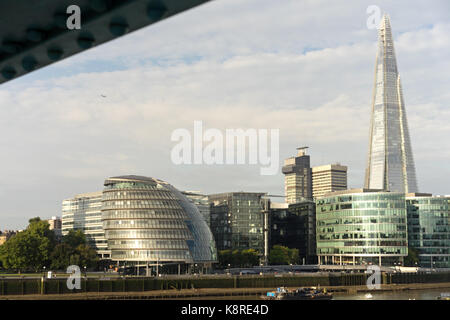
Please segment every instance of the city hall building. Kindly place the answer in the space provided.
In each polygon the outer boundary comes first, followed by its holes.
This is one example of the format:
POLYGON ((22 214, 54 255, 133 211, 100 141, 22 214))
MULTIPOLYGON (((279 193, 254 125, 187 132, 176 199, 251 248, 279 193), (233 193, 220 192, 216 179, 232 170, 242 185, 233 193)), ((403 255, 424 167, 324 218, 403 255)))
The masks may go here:
POLYGON ((166 182, 153 178, 129 175, 107 178, 104 183, 104 191, 97 193, 85 194, 63 202, 63 229, 66 234, 70 228, 80 229, 85 233, 91 229, 98 231, 105 243, 109 255, 109 259, 121 266, 128 267, 143 267, 151 272, 162 266, 177 268, 184 271, 193 265, 197 265, 199 269, 203 267, 207 268, 217 261, 216 245, 211 232, 204 218, 195 204, 178 190, 166 182), (80 221, 89 221, 88 217, 93 217, 90 223, 71 223, 75 214, 80 221))

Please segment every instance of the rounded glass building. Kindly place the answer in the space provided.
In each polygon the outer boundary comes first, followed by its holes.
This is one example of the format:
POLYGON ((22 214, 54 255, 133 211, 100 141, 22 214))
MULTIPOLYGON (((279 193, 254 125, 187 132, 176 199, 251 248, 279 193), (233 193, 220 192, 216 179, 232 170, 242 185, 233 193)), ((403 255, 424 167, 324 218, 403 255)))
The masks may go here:
POLYGON ((204 264, 209 264, 217 261, 217 257, 215 243, 211 232, 203 217, 196 206, 179 191, 168 183, 157 179, 139 176, 121 176, 105 179, 102 203, 102 219, 108 246, 111 251, 111 260, 116 261, 122 265, 137 265, 204 264))

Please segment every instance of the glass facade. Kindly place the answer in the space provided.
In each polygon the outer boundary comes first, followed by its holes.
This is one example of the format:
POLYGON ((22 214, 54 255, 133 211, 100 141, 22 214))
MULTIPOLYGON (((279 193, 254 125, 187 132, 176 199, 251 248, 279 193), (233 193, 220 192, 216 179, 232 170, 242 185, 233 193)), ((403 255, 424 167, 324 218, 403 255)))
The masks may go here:
POLYGON ((313 264, 317 263, 316 248, 316 238, 315 203, 309 199, 302 202, 291 204, 285 208, 275 208, 271 205, 269 217, 270 221, 270 247, 277 245, 281 245, 290 248, 295 248, 299 250, 299 255, 300 261, 309 264, 313 264))
POLYGON ((376 60, 375 77, 369 143, 368 161, 366 171, 365 188, 372 189, 382 189, 388 191, 409 193, 418 191, 415 169, 409 134, 400 78, 398 73, 393 41, 389 18, 385 15, 382 20, 379 32, 378 52, 376 60))
POLYGON ((210 195, 209 200, 211 204, 211 230, 216 240, 218 250, 232 249, 236 249, 240 250, 253 248, 262 254, 264 253, 264 236, 263 232, 264 224, 264 217, 263 213, 264 207, 263 200, 264 193, 233 192, 229 193, 210 195))
POLYGON ((105 180, 102 202, 102 221, 112 260, 117 261, 124 261, 132 264, 162 262, 187 263, 208 263, 217 261, 215 244, 211 233, 203 217, 196 206, 176 189, 166 182, 151 178, 136 176, 124 176, 110 178, 105 180))
POLYGON ((401 262, 404 256, 408 255, 407 229, 405 195, 401 193, 381 192, 364 192, 364 190, 359 190, 354 193, 336 192, 335 195, 330 194, 321 199, 317 200, 316 209, 317 252, 320 263, 331 264, 356 264, 367 263, 392 265, 396 262, 401 262))
POLYGON ((62 202, 62 236, 66 235, 71 230, 80 230, 85 234, 90 246, 96 249, 98 255, 102 258, 110 258, 110 252, 108 249, 101 218, 102 218, 101 208, 102 204, 102 192, 93 192, 91 193, 80 194, 71 199, 67 199, 62 202))
POLYGON ((450 268, 450 208, 449 210, 450 197, 412 196, 406 196, 408 223, 408 236, 409 246, 418 250, 420 267, 431 268, 450 268))
POLYGON ((209 228, 210 226, 210 206, 208 198, 208 196, 195 191, 184 191, 183 194, 184 195, 191 201, 195 204, 204 218, 209 228))

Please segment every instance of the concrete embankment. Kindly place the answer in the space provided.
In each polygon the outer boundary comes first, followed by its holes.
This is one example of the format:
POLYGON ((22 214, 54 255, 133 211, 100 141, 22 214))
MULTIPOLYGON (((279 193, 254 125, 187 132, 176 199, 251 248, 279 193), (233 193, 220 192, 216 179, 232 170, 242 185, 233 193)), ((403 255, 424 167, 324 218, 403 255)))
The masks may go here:
MULTIPOLYGON (((275 290, 275 288, 204 288, 202 289, 160 290, 156 290, 144 292, 132 292, 110 293, 105 292, 93 293, 87 292, 83 293, 63 294, 53 294, 39 295, 35 294, 27 295, 16 295, 0 296, 0 299, 9 300, 113 300, 129 300, 127 299, 138 300, 171 299, 215 299, 219 298, 226 299, 235 299, 239 300, 256 299, 261 295, 265 295, 267 291, 275 290)), ((375 291, 376 292, 390 292, 410 290, 445 289, 450 289, 450 283, 422 283, 420 284, 393 284, 381 285, 381 288, 375 291)), ((373 292, 365 286, 322 286, 330 292, 337 294, 353 294, 367 292, 373 292)))

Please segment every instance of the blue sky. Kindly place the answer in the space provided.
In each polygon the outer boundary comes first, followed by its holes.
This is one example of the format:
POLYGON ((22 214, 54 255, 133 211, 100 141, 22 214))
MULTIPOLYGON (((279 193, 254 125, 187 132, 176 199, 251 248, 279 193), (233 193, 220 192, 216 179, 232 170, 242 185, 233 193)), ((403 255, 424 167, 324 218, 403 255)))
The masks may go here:
POLYGON ((25 227, 29 218, 39 216, 45 218, 60 214, 62 200, 78 193, 101 190, 105 177, 126 174, 139 174, 163 179, 180 189, 198 190, 208 193, 245 190, 284 194, 283 175, 260 176, 258 166, 243 165, 227 166, 173 165, 170 160, 171 132, 178 128, 193 129, 193 120, 202 120, 205 127, 223 130, 230 128, 280 129, 280 161, 295 154, 295 147, 308 144, 313 165, 339 162, 349 167, 349 187, 362 187, 366 160, 377 33, 366 26, 368 5, 377 5, 390 15, 399 70, 401 76, 420 191, 438 194, 450 194, 448 179, 450 175, 449 79, 450 69, 449 18, 449 1, 372 1, 216 0, 209 3, 62 61, 0 86, 0 146, 3 151, 0 169, 0 199, 2 203, 0 214, 0 229, 25 227))

